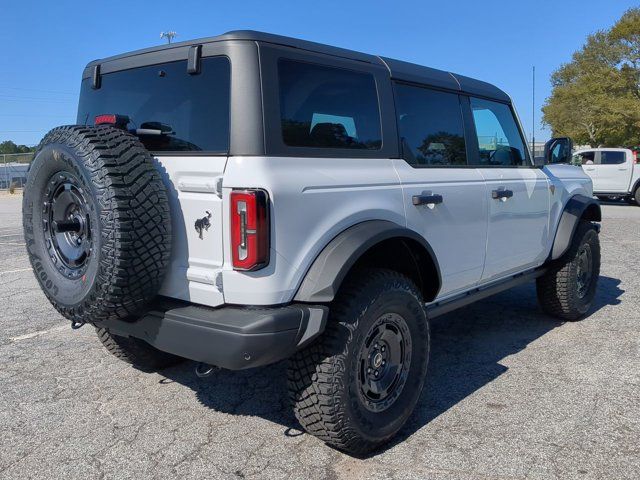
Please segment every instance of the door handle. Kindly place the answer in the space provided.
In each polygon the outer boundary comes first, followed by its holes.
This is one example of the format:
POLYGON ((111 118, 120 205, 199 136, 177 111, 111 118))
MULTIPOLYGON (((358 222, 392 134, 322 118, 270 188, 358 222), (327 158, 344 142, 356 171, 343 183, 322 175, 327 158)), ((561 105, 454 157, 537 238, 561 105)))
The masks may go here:
POLYGON ((424 192, 420 195, 413 195, 412 200, 413 205, 417 206, 422 205, 427 205, 428 208, 434 208, 436 204, 440 204, 444 201, 442 195, 436 194, 432 194, 429 192, 424 192))
POLYGON ((589 171, 593 171, 596 169, 594 168, 585 168, 585 170, 589 171))
POLYGON ((510 198, 513 197, 513 192, 512 190, 504 189, 499 189, 497 190, 493 190, 492 193, 492 198, 498 200, 505 201, 510 198))

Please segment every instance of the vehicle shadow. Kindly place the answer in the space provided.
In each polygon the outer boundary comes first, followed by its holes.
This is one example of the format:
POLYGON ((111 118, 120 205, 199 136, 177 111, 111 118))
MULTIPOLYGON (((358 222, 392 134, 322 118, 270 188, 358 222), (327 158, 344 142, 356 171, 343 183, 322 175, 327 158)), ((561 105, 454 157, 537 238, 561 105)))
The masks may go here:
MULTIPOLYGON (((496 379, 508 369, 499 362, 505 358, 518 352, 534 341, 562 324, 542 313, 537 304, 535 287, 529 283, 433 320, 431 324, 431 358, 424 391, 414 412, 395 440, 371 455, 376 455, 409 437, 425 425, 479 389, 496 379)), ((206 378, 195 377, 193 361, 162 371, 166 377, 160 384, 174 381, 193 389, 202 405, 217 411, 235 415, 257 416, 285 427, 283 433, 289 437, 302 434, 288 403, 286 379, 286 361, 271 366, 235 372, 221 370, 206 378)), ((591 314, 606 306, 620 304, 619 297, 624 291, 619 288, 620 280, 601 276, 598 291, 591 314)))

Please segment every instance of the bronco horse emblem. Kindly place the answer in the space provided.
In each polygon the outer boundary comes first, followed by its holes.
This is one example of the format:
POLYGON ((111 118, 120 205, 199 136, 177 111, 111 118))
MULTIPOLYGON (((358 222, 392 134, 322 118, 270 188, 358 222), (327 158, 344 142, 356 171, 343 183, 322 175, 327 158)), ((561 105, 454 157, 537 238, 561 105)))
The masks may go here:
POLYGON ((195 223, 195 228, 198 233, 200 239, 203 239, 203 233, 209 229, 211 225, 210 219, 212 215, 210 211, 206 211, 207 215, 200 219, 197 219, 195 223))

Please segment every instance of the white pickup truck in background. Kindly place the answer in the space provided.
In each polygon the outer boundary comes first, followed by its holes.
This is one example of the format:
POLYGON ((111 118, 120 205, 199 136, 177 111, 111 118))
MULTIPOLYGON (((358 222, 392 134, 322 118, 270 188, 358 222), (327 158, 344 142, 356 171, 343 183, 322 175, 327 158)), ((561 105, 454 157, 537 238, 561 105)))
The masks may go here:
POLYGON ((594 148, 575 151, 573 159, 574 163, 581 165, 586 174, 590 176, 593 182, 593 192, 599 199, 622 198, 630 200, 640 206, 640 164, 636 159, 635 153, 631 149, 611 148, 594 148))

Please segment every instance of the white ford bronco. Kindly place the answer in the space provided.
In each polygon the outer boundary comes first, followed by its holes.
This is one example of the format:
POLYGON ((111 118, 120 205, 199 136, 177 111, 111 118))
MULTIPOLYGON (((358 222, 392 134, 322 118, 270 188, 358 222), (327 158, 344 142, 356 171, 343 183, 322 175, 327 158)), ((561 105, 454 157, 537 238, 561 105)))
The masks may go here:
POLYGON ((593 181, 593 193, 602 200, 614 198, 624 198, 640 207, 640 163, 636 158, 636 154, 631 149, 613 148, 592 148, 577 150, 573 156, 573 163, 581 166, 593 181))
POLYGON ((42 289, 55 308, 76 327, 90 323, 109 352, 141 369, 162 368, 185 358, 225 369, 246 369, 288 359, 290 396, 297 419, 308 432, 344 451, 361 455, 388 441, 410 417, 425 382, 430 346, 429 319, 524 282, 535 280, 542 309, 561 320, 578 320, 588 312, 595 293, 600 268, 599 225, 601 214, 588 175, 572 164, 570 139, 552 139, 546 147, 546 166, 534 166, 510 97, 492 85, 471 78, 387 58, 264 33, 240 30, 211 38, 147 49, 91 62, 84 71, 76 125, 55 128, 43 138, 30 169, 23 202, 24 232, 31 264, 42 289))

